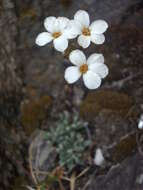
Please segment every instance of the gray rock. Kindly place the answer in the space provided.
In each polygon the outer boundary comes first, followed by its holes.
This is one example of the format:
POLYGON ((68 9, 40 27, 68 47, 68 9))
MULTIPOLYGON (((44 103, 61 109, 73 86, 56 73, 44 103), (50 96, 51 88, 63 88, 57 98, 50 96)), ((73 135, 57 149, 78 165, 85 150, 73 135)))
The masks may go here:
POLYGON ((51 172, 54 167, 56 162, 55 162, 57 155, 57 154, 54 147, 48 142, 46 138, 45 139, 46 133, 43 131, 37 131, 34 136, 35 136, 32 141, 30 146, 31 148, 31 149, 32 167, 35 172, 38 171, 39 173, 37 173, 36 175, 39 180, 43 180, 46 175, 41 173, 40 172, 51 172))
POLYGON ((120 164, 118 164, 114 166, 111 167, 107 174, 101 176, 95 177, 92 178, 90 185, 85 189, 88 190, 116 190, 114 189, 121 190, 142 190, 143 188, 143 180, 141 180, 141 176, 143 173, 143 161, 141 155, 137 154, 136 154, 131 157, 128 158, 120 164))

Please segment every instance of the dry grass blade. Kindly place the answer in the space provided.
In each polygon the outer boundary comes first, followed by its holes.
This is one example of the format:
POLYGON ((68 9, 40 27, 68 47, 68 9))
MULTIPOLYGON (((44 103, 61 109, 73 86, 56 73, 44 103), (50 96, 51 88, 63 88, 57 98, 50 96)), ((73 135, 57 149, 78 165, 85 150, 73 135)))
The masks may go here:
POLYGON ((29 164, 31 175, 35 184, 36 184, 37 186, 38 182, 34 174, 32 164, 32 152, 33 144, 32 142, 29 148, 29 164))
POLYGON ((89 169, 89 167, 86 168, 78 175, 76 179, 77 179, 84 175, 89 169))
POLYGON ((76 177, 75 173, 72 173, 70 180, 70 190, 74 190, 75 189, 75 185, 76 177))

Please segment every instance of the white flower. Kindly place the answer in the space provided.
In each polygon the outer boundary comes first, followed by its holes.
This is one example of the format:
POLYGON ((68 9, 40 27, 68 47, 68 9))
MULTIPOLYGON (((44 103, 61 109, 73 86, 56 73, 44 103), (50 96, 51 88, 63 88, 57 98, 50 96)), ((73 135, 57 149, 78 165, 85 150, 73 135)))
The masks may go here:
POLYGON ((67 82, 71 84, 75 82, 82 76, 83 76, 83 80, 86 87, 90 89, 94 89, 98 88, 101 84, 101 79, 107 76, 108 72, 108 68, 104 63, 104 58, 102 54, 97 54, 95 53, 91 55, 90 56, 87 60, 83 52, 79 50, 75 50, 71 52, 69 56, 70 61, 75 65, 73 66, 68 67, 65 71, 65 79, 67 82))
POLYGON ((102 34, 107 30, 108 26, 108 23, 103 20, 97 20, 91 23, 91 26, 90 24, 90 20, 89 15, 86 11, 82 10, 79 10, 79 12, 78 10, 74 16, 74 23, 72 29, 73 27, 76 32, 78 29, 78 33, 80 36, 78 38, 78 44, 84 48, 90 47, 89 46, 91 42, 91 41, 95 44, 103 44, 105 40, 105 36, 102 34))
POLYGON ((70 20, 68 18, 64 17, 60 17, 56 18, 57 17, 49 16, 51 17, 47 17, 44 22, 45 30, 46 28, 47 32, 43 32, 38 35, 36 39, 36 44, 40 46, 43 46, 52 41, 53 41, 54 47, 57 50, 61 52, 63 52, 67 49, 68 45, 68 39, 71 39, 77 37, 70 31, 69 30, 69 26, 70 20))
POLYGON ((95 153, 94 162, 95 165, 100 166, 102 165, 104 161, 104 157, 101 149, 99 148, 97 148, 95 153))

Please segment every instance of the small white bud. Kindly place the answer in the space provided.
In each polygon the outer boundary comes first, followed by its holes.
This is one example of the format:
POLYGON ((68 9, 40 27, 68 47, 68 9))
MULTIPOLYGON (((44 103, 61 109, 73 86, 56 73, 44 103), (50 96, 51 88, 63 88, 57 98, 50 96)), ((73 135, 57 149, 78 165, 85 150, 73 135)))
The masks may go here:
POLYGON ((94 162, 95 165, 100 166, 102 165, 104 161, 104 157, 101 149, 99 148, 97 148, 95 153, 94 162))
POLYGON ((143 129, 143 113, 140 117, 138 124, 138 128, 140 129, 143 129))

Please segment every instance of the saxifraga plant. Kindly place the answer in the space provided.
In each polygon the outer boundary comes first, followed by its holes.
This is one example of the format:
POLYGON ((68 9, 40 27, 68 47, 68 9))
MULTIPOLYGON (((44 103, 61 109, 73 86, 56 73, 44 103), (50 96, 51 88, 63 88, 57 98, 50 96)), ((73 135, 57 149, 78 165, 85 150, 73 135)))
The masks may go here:
POLYGON ((77 114, 74 114, 74 116, 72 120, 70 120, 70 117, 68 113, 66 111, 65 113, 60 115, 60 119, 58 120, 55 128, 50 128, 50 131, 46 133, 46 139, 55 147, 57 152, 59 155, 59 165, 65 167, 69 172, 77 165, 83 165, 84 163, 84 157, 85 151, 89 146, 91 142, 90 141, 87 137, 87 134, 86 129, 87 123, 84 122, 80 120, 77 114))

